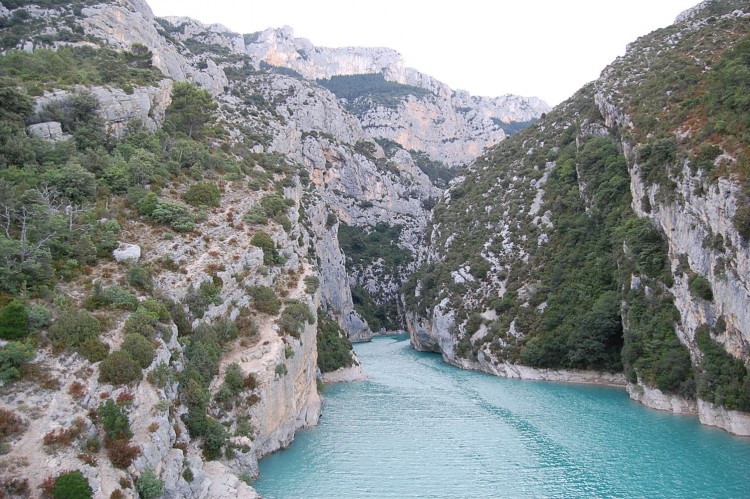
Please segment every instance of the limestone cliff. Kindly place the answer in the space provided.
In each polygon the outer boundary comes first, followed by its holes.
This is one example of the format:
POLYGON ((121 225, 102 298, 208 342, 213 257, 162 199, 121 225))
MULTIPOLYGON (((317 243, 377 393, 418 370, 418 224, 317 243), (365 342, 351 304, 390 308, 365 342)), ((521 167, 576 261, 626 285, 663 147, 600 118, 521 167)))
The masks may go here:
POLYGON ((369 74, 381 74, 389 81, 425 90, 425 94, 417 93, 402 100, 395 107, 383 106, 364 97, 356 113, 371 136, 395 140, 404 148, 424 151, 433 159, 452 165, 463 164, 473 159, 485 148, 502 140, 506 136, 501 123, 533 121, 550 108, 538 98, 509 95, 493 98, 471 96, 468 92, 455 90, 427 75, 405 66, 401 55, 391 49, 354 47, 338 48, 316 47, 304 38, 295 38, 291 27, 272 29, 254 34, 247 45, 248 53, 270 65, 291 69, 310 80, 329 79, 333 77, 369 74))
MULTIPOLYGON (((383 223, 403 227, 397 244, 413 253, 427 221, 430 200, 436 199, 440 192, 420 169, 412 154, 397 146, 386 153, 363 126, 362 121, 350 113, 334 95, 312 82, 282 75, 246 69, 258 63, 253 52, 238 42, 238 36, 219 26, 206 26, 187 18, 170 18, 162 25, 140 26, 148 17, 136 12, 123 16, 105 18, 108 32, 129 33, 128 43, 137 42, 146 45, 155 55, 155 64, 160 53, 171 54, 176 46, 165 39, 152 39, 153 33, 167 33, 191 52, 160 68, 177 79, 185 77, 213 92, 218 91, 218 83, 227 91, 218 97, 228 105, 224 111, 229 122, 233 123, 235 136, 240 139, 249 135, 262 137, 262 145, 255 148, 278 152, 306 167, 314 186, 327 210, 349 225, 368 227, 383 223), (192 64, 202 65, 212 80, 204 80, 180 71, 181 66, 192 64), (227 51, 223 54, 212 53, 218 45, 227 51), (140 27, 134 30, 129 27, 134 22, 140 27), (228 80, 222 79, 225 72, 231 76, 228 80)), ((368 340, 372 334, 366 323, 354 310, 349 285, 350 279, 342 265, 344 261, 334 239, 333 246, 316 247, 321 261, 328 262, 323 277, 323 304, 333 311, 354 340, 368 340)), ((369 287, 377 302, 397 302, 397 290, 405 275, 403 270, 389 272, 391 285, 384 288, 376 282, 369 287)), ((98 11, 87 12, 91 33, 99 36, 98 26, 104 14, 98 11)), ((320 236, 328 231, 328 227, 318 226, 314 228, 320 236)), ((414 149, 424 151, 419 144, 409 144, 414 149)), ((107 34, 109 42, 118 41, 107 34)), ((478 136, 482 134, 477 130, 471 130, 478 136)))
MULTIPOLYGON (((142 375, 125 386, 98 382, 103 357, 53 350, 46 325, 39 332, 43 345, 31 365, 61 382, 40 387, 38 379, 25 379, 3 393, 3 409, 21 412, 21 435, 9 445, 6 470, 28 476, 27 485, 35 489, 49 476, 48 469, 80 469, 99 498, 121 493, 149 469, 162 481, 166 497, 255 497, 247 483, 257 474, 257 459, 290 443, 297 429, 316 423, 321 408, 317 385, 316 319, 319 306, 337 321, 354 342, 371 339, 375 316, 362 317, 383 303, 392 308, 392 322, 374 329, 400 328, 403 320, 398 291, 414 265, 433 203, 442 194, 436 177, 426 175, 427 154, 451 163, 463 162, 504 136, 499 122, 534 119, 545 106, 535 101, 511 97, 479 100, 405 68, 402 81, 431 93, 429 99, 405 99, 401 107, 416 106, 411 116, 404 147, 371 130, 390 119, 389 110, 373 108, 367 122, 335 95, 311 79, 279 74, 257 53, 258 42, 217 25, 207 26, 187 18, 156 19, 142 0, 117 0, 0 10, 3 19, 21 20, 22 28, 4 32, 3 48, 37 54, 60 49, 91 72, 70 86, 64 73, 38 83, 22 130, 42 140, 34 143, 47 178, 65 191, 46 183, 33 192, 32 203, 46 203, 45 213, 82 240, 55 262, 54 279, 68 272, 54 292, 57 299, 33 297, 53 311, 48 320, 57 321, 68 307, 103 307, 96 294, 108 290, 128 296, 127 310, 97 310, 103 329, 94 349, 119 351, 127 335, 140 326, 155 348, 155 358, 142 375), (207 139, 167 117, 184 81, 208 91, 218 106, 207 139), (119 463, 97 444, 102 424, 95 415, 106 399, 116 400, 129 419, 131 460, 119 463), (384 247, 402 259, 396 265, 376 255, 343 254, 341 238, 380 236, 385 229, 384 247), (191 188, 217 185, 218 202, 190 207, 184 204, 191 188), (57 445, 49 458, 47 440, 68 435, 77 443, 93 442, 82 455, 75 446, 57 445), (65 178, 48 172, 68 168, 89 190, 65 185, 65 178), (170 306, 169 317, 145 316, 141 304, 159 308, 156 302, 170 306), (22 404, 21 399, 38 401, 46 416, 22 404), (220 356, 214 356, 211 336, 221 337, 220 356), (120 244, 133 250, 125 256, 111 252, 120 244), (442 126, 438 114, 447 113, 452 117, 442 126), (445 152, 442 144, 453 143, 454 152, 445 152), (413 117, 420 113, 431 116, 427 121, 413 117)), ((6 236, 15 238, 16 206, 6 204, 6 236)), ((334 372, 331 379, 359 378, 356 365, 348 372, 334 372)), ((382 50, 383 62, 396 53, 382 50)), ((372 65, 361 57, 363 71, 372 65)))
POLYGON ((415 274, 405 295, 412 343, 419 349, 439 351, 449 363, 508 376, 518 373, 509 364, 548 369, 625 370, 632 397, 656 408, 699 414, 701 421, 746 436, 749 409, 747 383, 750 298, 748 276, 747 188, 743 169, 747 145, 735 117, 739 107, 730 96, 741 84, 726 75, 747 50, 745 35, 750 12, 747 2, 707 1, 679 16, 675 24, 640 38, 595 81, 549 113, 532 128, 491 149, 454 180, 434 212, 422 252, 425 263, 415 274))
MULTIPOLYGON (((116 138, 120 138, 125 135, 128 124, 136 120, 143 124, 149 131, 155 131, 164 123, 165 111, 171 100, 172 80, 164 79, 158 86, 134 88, 129 94, 119 88, 103 87, 81 87, 77 90, 90 92, 98 104, 97 112, 106 127, 106 132, 116 138)), ((75 88, 73 91, 59 90, 47 93, 36 100, 35 107, 35 113, 39 114, 52 103, 60 103, 65 101, 77 92, 75 88)))
POLYGON ((122 1, 98 4, 82 9, 82 24, 86 33, 98 38, 115 47, 128 48, 135 42, 143 44, 153 52, 153 64, 167 76, 179 81, 190 81, 208 90, 215 95, 222 93, 227 81, 225 74, 213 61, 207 62, 206 68, 200 69, 191 64, 191 57, 183 55, 179 46, 169 42, 163 35, 163 28, 157 23, 149 6, 143 0, 122 0, 122 1))

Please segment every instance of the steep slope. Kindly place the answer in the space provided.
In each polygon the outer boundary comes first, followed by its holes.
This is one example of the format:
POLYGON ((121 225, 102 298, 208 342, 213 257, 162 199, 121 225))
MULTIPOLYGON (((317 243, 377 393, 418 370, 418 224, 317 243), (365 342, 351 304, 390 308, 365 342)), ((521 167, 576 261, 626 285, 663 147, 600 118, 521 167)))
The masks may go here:
MULTIPOLYGON (((150 63, 169 60, 163 69, 182 79, 184 69, 200 72, 175 44, 157 33, 161 30, 145 4, 124 2, 113 5, 56 4, 43 9, 23 4, 5 13, 10 20, 4 41, 37 48, 34 52, 10 52, 0 60, 3 79, 2 190, 3 221, 2 314, 16 314, 14 330, 3 331, 3 344, 3 412, 19 433, 7 445, 0 491, 17 496, 36 496, 40 486, 51 493, 57 473, 79 469, 97 497, 122 496, 128 488, 162 484, 167 497, 255 497, 247 483, 257 472, 256 459, 289 443, 298 428, 316 423, 321 408, 317 382, 316 315, 320 302, 317 271, 307 260, 313 252, 310 230, 299 223, 306 170, 278 155, 260 152, 275 131, 266 120, 273 113, 253 105, 256 121, 235 137, 216 116, 212 95, 168 78, 150 63), (145 44, 151 35, 162 56, 154 55, 145 44), (129 48, 116 53, 106 46, 108 40, 129 48), (118 241, 137 243, 118 250, 118 241), (118 42, 124 34, 141 37, 118 42), (29 322, 27 309, 40 318, 29 322)), ((216 81, 229 82, 217 65, 212 76, 200 82, 217 91, 216 81)))
POLYGON ((424 263, 405 292, 412 343, 418 348, 442 352, 448 362, 501 375, 577 379, 583 374, 559 370, 624 371, 632 397, 659 408, 699 414, 701 421, 741 434, 750 434, 750 386, 747 372, 750 298, 748 278, 747 171, 747 38, 750 4, 739 1, 708 1, 681 15, 674 25, 640 38, 596 80, 527 130, 497 146, 468 167, 444 194, 425 238, 424 263))
POLYGON ((295 38, 290 27, 264 31, 246 37, 247 51, 269 66, 289 69, 310 80, 319 80, 340 97, 346 100, 347 106, 360 120, 371 136, 395 141, 405 149, 423 151, 433 160, 455 166, 469 162, 481 153, 483 149, 502 140, 515 123, 533 121, 550 108, 538 98, 509 95, 493 98, 472 96, 466 91, 456 91, 431 77, 405 66, 401 55, 391 49, 354 47, 340 48, 317 47, 304 38, 295 38))
MULTIPOLYGON (((288 444, 298 428, 316 423, 321 408, 318 387, 321 372, 329 379, 351 379, 361 375, 348 338, 366 342, 376 330, 404 327, 398 291, 412 269, 431 210, 451 172, 416 143, 411 151, 381 136, 377 141, 350 107, 317 82, 265 67, 246 45, 249 39, 217 25, 206 26, 187 18, 157 19, 141 0, 93 2, 5 2, 0 10, 0 94, 0 205, 2 209, 0 309, 0 373, 6 452, 0 492, 24 496, 55 489, 56 470, 79 470, 97 497, 120 497, 132 488, 163 488, 166 497, 254 497, 248 484, 257 473, 257 459, 288 444)), ((464 140, 480 143, 487 119, 463 126, 464 140)))

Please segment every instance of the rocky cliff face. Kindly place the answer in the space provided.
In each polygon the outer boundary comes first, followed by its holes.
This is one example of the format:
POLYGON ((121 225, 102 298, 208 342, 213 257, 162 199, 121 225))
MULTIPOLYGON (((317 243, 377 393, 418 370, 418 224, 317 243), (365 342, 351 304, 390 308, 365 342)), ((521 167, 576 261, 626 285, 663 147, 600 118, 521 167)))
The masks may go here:
MULTIPOLYGON (((537 99, 506 96, 495 98, 472 97, 405 66, 398 53, 387 49, 330 49, 313 47, 308 40, 294 38, 290 29, 272 30, 243 37, 219 25, 206 26, 187 18, 172 18, 155 23, 152 15, 139 4, 123 2, 112 8, 93 7, 84 11, 86 32, 117 46, 127 47, 138 41, 154 52, 154 64, 170 77, 195 82, 231 106, 226 118, 237 124, 236 135, 263 135, 267 150, 283 153, 308 168, 327 208, 348 225, 362 227, 366 231, 379 223, 402 226, 396 244, 414 255, 429 213, 428 208, 440 193, 419 168, 425 158, 431 158, 441 168, 468 162, 487 146, 504 139, 503 123, 535 120, 548 106, 537 99), (393 105, 383 106, 364 98, 353 115, 350 105, 304 79, 257 73, 245 69, 265 64, 291 69, 311 81, 332 76, 368 73, 382 73, 388 80, 422 90, 415 95, 408 95, 393 105), (257 96, 255 103, 238 98, 241 94, 257 96), (393 144, 384 151, 379 144, 393 144), (267 116, 257 115, 259 106, 267 116)), ((365 291, 375 304, 398 304, 397 292, 410 268, 384 269, 374 260, 353 271, 349 282, 365 291)), ((332 308, 354 339, 368 339, 370 330, 354 310, 348 287, 339 281, 335 286, 326 286, 322 301, 332 308)), ((341 269, 329 275, 345 275, 341 269)))
MULTIPOLYGON (((87 275, 102 276, 102 287, 125 282, 131 265, 148 269, 155 285, 137 298, 142 302, 153 295, 176 306, 191 318, 159 326, 166 331, 154 343, 157 357, 145 374, 158 370, 168 381, 134 382, 128 387, 98 383, 99 365, 74 354, 61 357, 50 350, 43 351, 33 363, 62 381, 59 386, 18 385, 4 396, 3 407, 15 411, 23 398, 49 405, 46 417, 23 409, 28 430, 12 446, 6 460, 36 488, 47 475, 47 468, 81 470, 98 496, 107 497, 149 467, 164 483, 166 497, 254 497, 254 491, 244 482, 257 473, 257 459, 289 444, 298 428, 315 424, 321 410, 317 385, 316 318, 319 307, 335 318, 354 342, 372 338, 372 310, 386 303, 394 314, 374 329, 401 327, 400 287, 414 267, 433 203, 443 192, 423 170, 429 156, 450 164, 461 163, 504 137, 500 122, 531 120, 547 108, 540 101, 509 96, 493 99, 472 97, 405 67, 397 53, 384 49, 319 49, 279 32, 244 37, 218 25, 207 26, 187 18, 157 19, 140 0, 25 8, 25 28, 2 40, 26 51, 65 47, 95 51, 101 45, 122 51, 128 65, 147 50, 165 78, 148 84, 86 84, 48 89, 35 99, 30 133, 65 151, 82 147, 70 124, 45 120, 48 108, 64 108, 81 95, 96 105, 91 120, 107 134, 113 158, 91 154, 82 162, 111 190, 119 210, 128 203, 131 211, 119 223, 121 242, 140 244, 127 262, 93 261, 87 275), (71 446, 45 457, 44 434, 75 428, 80 415, 87 438, 99 432, 95 419, 85 418, 107 398, 129 401, 128 417, 138 457, 123 469, 116 469, 104 455, 83 458, 71 446), (204 403, 206 416, 226 431, 223 459, 209 459, 191 433, 205 430, 196 419, 185 379, 175 382, 195 361, 190 330, 231 324, 241 324, 245 334, 226 343, 204 403), (133 178, 123 171, 169 168, 180 179, 144 181, 142 195, 157 194, 162 201, 178 206, 191 180, 203 179, 221 186, 219 206, 198 209, 194 232, 168 231, 140 217, 133 201, 122 200, 133 178), (204 151, 183 137, 165 139, 161 129, 178 82, 190 82, 210 93, 219 105, 217 127, 224 129, 204 151), (320 77, 365 72, 383 73, 390 80, 422 89, 421 97, 405 97, 396 108, 372 106, 363 114, 352 113, 347 103, 313 81, 320 77), (295 69, 284 53, 300 43, 317 55, 305 71, 306 79, 261 69, 267 64, 295 69), (280 313, 260 313, 250 290, 269 289, 285 300, 280 313), (356 246, 356 238, 376 238, 401 260, 397 264, 356 246), (284 208, 260 222, 250 216, 273 194, 283 199, 284 208), (311 312, 296 334, 288 332, 284 306, 311 312), (245 380, 238 399, 227 403, 226 381, 235 370, 245 380), (260 232, 272 239, 272 262, 253 239, 260 232), (205 285, 217 293, 203 304, 205 285)), ((121 347, 130 313, 118 313, 100 338, 112 351, 121 347)), ((58 291, 79 306, 93 283, 86 276, 58 291)), ((86 207, 71 204, 65 212, 70 226, 86 207)), ((349 372, 333 372, 330 379, 359 377, 356 364, 349 372)), ((16 10, 1 8, 0 15, 10 19, 16 10)))
POLYGON ((515 375, 507 364, 549 368, 625 370, 632 397, 659 409, 699 414, 702 422, 747 435, 747 388, 749 287, 747 282, 748 236, 743 220, 747 188, 741 171, 747 145, 737 132, 724 128, 738 110, 730 96, 738 84, 725 74, 745 50, 750 7, 744 2, 708 2, 679 16, 675 25, 640 38, 592 84, 552 111, 534 127, 488 151, 453 182, 436 209, 423 252, 426 264, 417 272, 406 295, 412 343, 419 349, 439 351, 449 363, 509 376, 515 375))
MULTIPOLYGON (((129 94, 119 88, 101 87, 81 87, 77 90, 90 92, 98 103, 97 113, 102 121, 106 126, 106 132, 116 138, 122 138, 126 133, 128 124, 136 120, 143 124, 147 130, 153 132, 163 125, 167 106, 171 103, 172 80, 164 79, 158 86, 134 88, 129 94)), ((66 90, 59 90, 47 93, 36 100, 34 112, 38 114, 51 104, 64 102, 77 92, 74 88, 73 92, 66 90)), ((45 122, 47 131, 50 126, 60 128, 59 122, 45 122)), ((42 132, 40 137, 55 139, 48 133, 42 132)), ((42 123, 31 126, 38 128, 42 123)))
MULTIPOLYGON (((699 366, 706 361, 698 340, 700 329, 711 328, 711 337, 735 358, 747 363, 750 350, 750 298, 749 290, 750 255, 747 237, 739 232, 738 210, 747 203, 746 188, 741 177, 731 171, 738 161, 736 145, 721 139, 713 159, 701 161, 697 154, 686 157, 680 154, 671 162, 666 162, 667 177, 665 182, 651 182, 646 172, 648 160, 636 154, 629 168, 633 200, 632 209, 638 216, 651 219, 666 239, 675 283, 670 290, 680 314, 676 333, 690 351, 693 363, 699 366), (703 278, 709 283, 710 293, 698 294, 690 283, 703 278), (711 171, 716 167, 729 169, 726 173, 711 176, 711 171)), ((743 3, 704 2, 676 17, 679 34, 671 33, 669 39, 676 51, 689 51, 696 59, 714 68, 720 67, 721 55, 709 45, 699 44, 691 46, 677 42, 677 36, 691 40, 708 32, 716 39, 726 40, 729 48, 743 39, 735 37, 735 29, 746 26, 750 17, 750 8, 743 3)), ((619 84, 614 76, 626 61, 617 61, 604 74, 597 101, 604 118, 625 130, 638 129, 637 120, 629 117, 627 111, 630 98, 623 98, 622 93, 631 93, 629 83, 619 84)), ((700 388, 696 411, 703 423, 721 427, 738 434, 747 435, 750 416, 736 411, 726 411, 714 400, 701 400, 700 388)), ((696 153, 703 147, 696 144, 704 132, 700 126, 684 122, 677 124, 673 132, 678 138, 678 149, 692 147, 696 153)), ((623 148, 630 151, 645 147, 649 144, 636 132, 634 137, 624 134, 623 148)), ((629 46, 629 56, 637 60, 643 58, 648 48, 640 41, 629 46)), ((674 98, 679 102, 683 96, 674 98)))
POLYGON ((343 48, 326 48, 313 46, 308 40, 295 37, 290 27, 258 32, 248 40, 247 51, 259 60, 273 66, 291 69, 310 80, 329 79, 336 76, 371 74, 382 74, 386 80, 426 90, 425 94, 416 93, 405 98, 393 107, 382 106, 375 102, 362 103, 357 114, 366 130, 374 137, 394 140, 404 148, 424 151, 433 159, 453 166, 469 162, 485 149, 506 137, 500 123, 523 122, 534 120, 550 108, 538 98, 509 95, 493 98, 472 96, 464 91, 455 91, 443 83, 404 65, 402 57, 392 49, 351 47, 343 48))
POLYGON ((119 2, 103 3, 82 9, 82 24, 85 32, 115 47, 128 48, 135 42, 143 44, 153 52, 153 65, 162 71, 165 75, 178 81, 190 81, 208 90, 214 95, 220 95, 227 83, 226 75, 211 61, 207 61, 206 68, 200 69, 193 65, 194 59, 189 53, 183 54, 180 46, 169 42, 163 35, 163 28, 157 23, 149 6, 142 0, 123 0, 119 2))
MULTIPOLYGON (((237 364, 245 377, 252 377, 254 384, 241 395, 249 401, 228 407, 214 406, 211 415, 233 430, 243 417, 254 431, 246 435, 232 431, 232 443, 237 449, 232 459, 206 461, 195 442, 191 440, 183 418, 188 409, 179 403, 179 394, 174 378, 162 386, 146 380, 129 387, 98 383, 98 364, 92 364, 76 354, 59 358, 46 351, 39 355, 39 368, 61 384, 41 390, 35 383, 19 384, 4 393, 3 408, 18 410, 21 400, 35 401, 23 414, 31 426, 8 452, 7 460, 21 464, 17 471, 28 479, 34 490, 52 469, 80 469, 89 480, 96 497, 107 497, 121 486, 126 476, 138 476, 145 468, 152 468, 164 483, 165 497, 257 497, 253 489, 237 477, 257 476, 257 459, 290 443, 296 430, 317 423, 321 403, 316 384, 316 326, 307 322, 297 338, 283 334, 274 320, 260 320, 255 335, 232 341, 223 357, 211 390, 212 399, 219 390, 230 364, 237 364), (128 412, 131 430, 140 455, 123 470, 116 469, 104 456, 82 465, 78 447, 56 447, 52 455, 44 435, 69 428, 79 418, 84 422, 84 435, 96 436, 96 428, 87 417, 106 397, 118 401, 127 396, 131 400, 128 412)), ((227 215, 257 203, 255 194, 236 184, 225 189, 223 206, 209 215, 201 238, 192 233, 164 241, 160 230, 137 221, 126 223, 122 236, 146 246, 141 263, 160 270, 154 274, 155 284, 172 299, 181 300, 198 284, 216 275, 222 280, 221 295, 205 312, 199 323, 210 324, 223 317, 248 319, 248 286, 261 285, 283 287, 288 299, 297 299, 311 310, 316 310, 321 296, 305 292, 304 278, 313 272, 305 260, 311 240, 299 224, 290 233, 280 230, 273 234, 287 261, 265 273, 262 250, 250 244, 251 234, 236 230, 227 215), (171 271, 162 267, 165 256, 175 263, 171 271)), ((168 334, 157 339, 156 357, 145 374, 169 366, 179 371, 187 363, 185 343, 177 342, 177 328, 171 323, 168 334)), ((123 342, 123 319, 117 327, 102 337, 113 349, 123 342)), ((107 283, 120 280, 127 267, 109 268, 107 283)), ((289 216, 296 220, 298 204, 291 208, 289 216)))

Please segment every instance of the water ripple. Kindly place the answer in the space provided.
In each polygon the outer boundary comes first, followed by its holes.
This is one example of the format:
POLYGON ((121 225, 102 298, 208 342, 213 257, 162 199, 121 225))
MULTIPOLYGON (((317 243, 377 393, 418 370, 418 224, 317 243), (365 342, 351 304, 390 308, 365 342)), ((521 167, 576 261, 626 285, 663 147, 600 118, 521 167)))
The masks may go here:
POLYGON ((750 442, 699 425, 696 420, 650 411, 630 401, 621 389, 502 379, 449 367, 436 355, 414 352, 402 338, 382 338, 356 347, 370 380, 327 387, 323 414, 318 428, 302 431, 289 449, 262 460, 256 488, 267 498, 399 498, 422 497, 449 498, 500 497, 750 497, 750 442))

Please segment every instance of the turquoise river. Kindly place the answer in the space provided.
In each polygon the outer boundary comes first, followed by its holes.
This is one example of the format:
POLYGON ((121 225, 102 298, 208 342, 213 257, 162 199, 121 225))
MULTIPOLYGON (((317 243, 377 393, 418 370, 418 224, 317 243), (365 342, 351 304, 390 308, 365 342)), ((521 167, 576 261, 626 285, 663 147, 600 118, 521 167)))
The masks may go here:
POLYGON ((289 448, 261 460, 261 476, 253 485, 265 498, 386 498, 581 497, 750 498, 750 440, 731 436, 718 429, 701 426, 696 418, 653 411, 630 400, 623 389, 604 387, 504 379, 447 366, 438 355, 413 351, 406 336, 381 337, 355 347, 369 380, 326 387, 323 411, 318 427, 300 431, 289 448))

